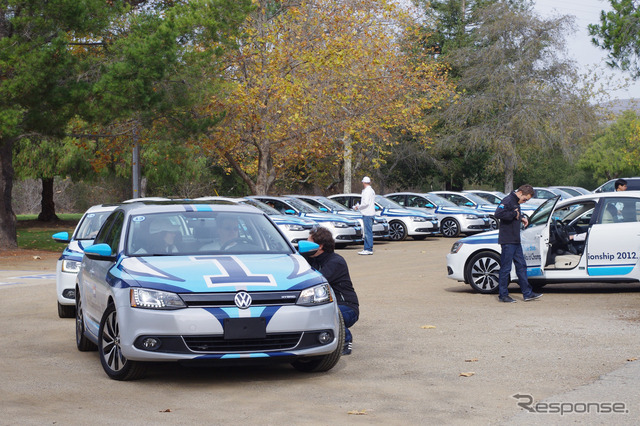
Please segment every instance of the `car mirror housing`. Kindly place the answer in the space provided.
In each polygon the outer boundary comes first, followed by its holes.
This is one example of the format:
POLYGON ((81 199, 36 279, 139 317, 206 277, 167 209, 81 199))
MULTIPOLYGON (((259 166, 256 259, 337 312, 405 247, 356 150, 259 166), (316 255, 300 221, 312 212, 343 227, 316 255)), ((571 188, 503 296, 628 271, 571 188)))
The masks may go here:
POLYGON ((290 215, 295 215, 296 213, 295 211, 291 209, 287 209, 286 211, 285 209, 285 214, 290 215))
POLYGON ((53 235, 52 234, 52 238, 57 242, 62 243, 69 243, 70 241, 69 235, 68 232, 60 232, 53 235))
POLYGON ((102 243, 101 244, 97 244, 87 247, 84 251, 86 256, 91 259, 96 260, 113 260, 117 257, 112 254, 112 249, 108 244, 102 243))
POLYGON ((317 243, 306 240, 302 240, 298 242, 298 252, 301 254, 311 255, 315 253, 319 248, 320 247, 317 243))

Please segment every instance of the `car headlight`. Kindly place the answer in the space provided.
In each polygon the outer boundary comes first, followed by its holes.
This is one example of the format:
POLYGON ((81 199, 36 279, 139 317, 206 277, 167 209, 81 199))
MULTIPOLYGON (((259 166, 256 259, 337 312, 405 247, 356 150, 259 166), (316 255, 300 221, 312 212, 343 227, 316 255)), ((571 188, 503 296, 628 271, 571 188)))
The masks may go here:
POLYGON ((175 293, 139 288, 132 288, 130 291, 130 301, 131 307, 137 308, 152 309, 167 310, 184 308, 187 306, 182 299, 175 293))
POLYGON ((302 291, 301 292, 297 302, 298 305, 315 305, 329 303, 333 301, 333 299, 330 287, 328 283, 323 284, 308 288, 302 291))
POLYGON ((293 231, 303 231, 304 229, 305 228, 301 225, 293 224, 286 224, 285 226, 288 230, 293 231))
POLYGON ((472 215, 470 214, 465 216, 467 220, 468 219, 472 220, 482 218, 482 219, 486 218, 484 216, 472 215))
POLYGON ((335 221, 330 223, 337 228, 346 228, 350 226, 345 222, 339 222, 335 221))
POLYGON ((414 222, 426 222, 427 220, 427 218, 418 216, 412 216, 411 219, 414 222))
POLYGON ((463 245, 464 243, 460 242, 462 241, 458 241, 453 244, 453 245, 450 252, 455 254, 456 253, 458 252, 463 245))
POLYGON ((62 268, 62 272, 73 273, 78 273, 80 268, 81 262, 72 260, 63 260, 61 270, 62 268))

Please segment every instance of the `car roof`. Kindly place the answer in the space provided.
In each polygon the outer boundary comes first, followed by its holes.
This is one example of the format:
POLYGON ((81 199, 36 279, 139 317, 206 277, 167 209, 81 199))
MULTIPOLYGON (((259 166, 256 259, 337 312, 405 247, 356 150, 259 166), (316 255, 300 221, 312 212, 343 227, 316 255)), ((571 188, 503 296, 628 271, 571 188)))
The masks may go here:
POLYGON ((244 205, 225 200, 210 200, 206 201, 188 200, 183 201, 155 201, 133 202, 122 205, 118 208, 128 213, 143 214, 166 212, 204 211, 236 212, 237 213, 262 213, 261 211, 252 206, 244 205))

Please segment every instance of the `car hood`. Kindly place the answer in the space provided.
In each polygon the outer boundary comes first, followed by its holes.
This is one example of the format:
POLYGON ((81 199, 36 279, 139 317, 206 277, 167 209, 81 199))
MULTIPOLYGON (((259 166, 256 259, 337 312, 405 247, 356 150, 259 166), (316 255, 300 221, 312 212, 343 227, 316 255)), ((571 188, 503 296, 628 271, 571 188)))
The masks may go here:
POLYGON ((418 216, 426 218, 428 220, 433 220, 437 218, 433 214, 422 211, 402 208, 384 208, 381 215, 388 216, 418 216))
POLYGON ((436 208, 435 212, 441 214, 465 214, 478 215, 478 211, 477 210, 464 207, 441 206, 436 208))
POLYGON ((497 230, 490 231, 484 232, 467 237, 460 240, 463 244, 498 244, 498 237, 499 231, 497 230))
POLYGON ((92 239, 90 240, 71 240, 65 248, 59 260, 72 260, 80 262, 84 254, 84 249, 94 244, 92 239))
POLYGON ((347 222, 352 222, 356 220, 349 217, 331 213, 301 213, 300 217, 305 218, 312 219, 316 221, 326 221, 347 222))
POLYGON ((317 223, 312 220, 296 216, 286 215, 275 215, 268 215, 276 224, 289 224, 310 225, 314 225, 317 223))
POLYGON ((248 255, 159 256, 147 257, 127 257, 118 262, 111 270, 112 285, 127 287, 137 286, 159 290, 181 293, 205 293, 247 291, 273 291, 300 290, 326 281, 321 274, 311 268, 304 258, 298 254, 254 254, 248 255))

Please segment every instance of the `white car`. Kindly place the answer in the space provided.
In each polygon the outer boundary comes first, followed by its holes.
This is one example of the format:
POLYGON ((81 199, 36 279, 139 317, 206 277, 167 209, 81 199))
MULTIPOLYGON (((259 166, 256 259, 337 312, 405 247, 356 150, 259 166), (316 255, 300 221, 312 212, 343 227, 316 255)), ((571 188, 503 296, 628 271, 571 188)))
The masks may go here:
MULTIPOLYGON (((135 202, 121 205, 106 219, 92 246, 86 248, 76 287, 76 344, 79 351, 96 350, 105 373, 115 380, 132 380, 143 376, 147 362, 185 361, 224 364, 274 361, 290 363, 300 371, 328 371, 339 361, 343 349, 344 325, 333 291, 324 277, 312 268, 284 237, 267 215, 253 207, 233 204, 187 201, 167 203, 135 202)), ((317 250, 318 244, 301 240, 298 251, 317 250)))
MULTIPOLYGON (((555 282, 585 282, 589 281, 632 282, 640 280, 640 269, 638 262, 640 255, 640 191, 621 192, 584 195, 561 201, 557 197, 544 202, 530 218, 529 226, 521 232, 522 247, 527 264, 527 274, 532 285, 538 287, 555 282)), ((498 231, 491 231, 456 241, 447 257, 448 277, 471 285, 474 290, 483 293, 494 293, 498 291, 498 279, 501 249, 498 243, 498 231)), ((512 268, 512 280, 516 279, 515 268, 512 268)))
MULTIPOLYGON (((424 240, 427 236, 439 233, 439 225, 437 217, 435 215, 415 210, 408 209, 403 207, 394 201, 381 195, 376 195, 375 200, 376 215, 386 217, 389 223, 390 240, 399 241, 405 240, 407 236, 411 236, 415 240, 424 240)), ((361 199, 361 194, 353 193, 348 194, 339 194, 330 196, 329 198, 344 205, 349 208, 353 208, 353 206, 360 203, 361 199)))
POLYGON ((60 232, 53 235, 52 237, 55 241, 67 244, 61 256, 57 262, 56 269, 56 290, 58 310, 58 314, 60 318, 71 318, 75 316, 75 291, 76 277, 82 260, 84 248, 93 244, 93 240, 107 217, 118 205, 112 205, 104 204, 90 207, 82 216, 70 238, 68 232, 60 232))

